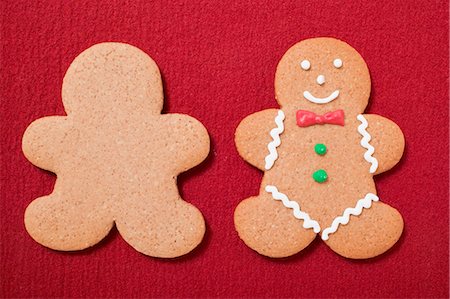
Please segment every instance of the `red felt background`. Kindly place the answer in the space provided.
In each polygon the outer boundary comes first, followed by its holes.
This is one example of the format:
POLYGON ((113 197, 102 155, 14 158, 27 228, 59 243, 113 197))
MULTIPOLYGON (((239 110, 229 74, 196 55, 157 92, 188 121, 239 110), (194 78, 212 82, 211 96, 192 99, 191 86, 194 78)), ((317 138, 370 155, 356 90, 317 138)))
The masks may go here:
POLYGON ((56 296, 61 297, 331 297, 448 297, 448 210, 448 1, 442 1, 226 1, 12 1, 1 1, 1 159, 1 235, 0 297, 56 296), (38 245, 26 233, 23 222, 24 209, 33 199, 51 192, 56 177, 31 165, 21 153, 21 136, 29 123, 42 116, 64 114, 60 95, 63 76, 73 58, 89 46, 102 41, 119 41, 131 43, 146 51, 159 65, 164 78, 166 99, 165 111, 186 113, 199 119, 209 131, 212 141, 211 155, 205 163, 180 177, 180 188, 185 199, 200 208, 207 220, 207 233, 201 246, 187 256, 173 260, 156 259, 139 254, 124 242, 115 229, 102 243, 91 249, 75 253, 56 252, 38 245), (238 155, 233 144, 233 134, 238 122, 252 112, 276 106, 273 87, 274 71, 279 59, 290 46, 302 39, 317 36, 333 36, 347 41, 361 53, 371 70, 373 91, 368 111, 390 117, 403 129, 407 143, 405 157, 394 170, 377 178, 380 199, 400 209, 405 221, 405 231, 400 241, 391 251, 379 258, 361 262, 347 260, 335 254, 318 239, 302 253, 288 259, 274 260, 260 256, 245 246, 238 237, 233 225, 233 210, 241 200, 258 192, 261 173, 247 164, 238 155))

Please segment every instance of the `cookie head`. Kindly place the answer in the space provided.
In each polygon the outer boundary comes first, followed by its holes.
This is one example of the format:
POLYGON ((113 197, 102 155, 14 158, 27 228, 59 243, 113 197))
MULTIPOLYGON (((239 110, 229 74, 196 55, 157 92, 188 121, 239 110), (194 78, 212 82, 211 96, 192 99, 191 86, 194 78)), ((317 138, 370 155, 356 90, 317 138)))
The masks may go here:
POLYGON ((302 41, 296 44, 285 53, 278 65, 275 77, 275 92, 277 100, 281 106, 288 106, 297 109, 309 110, 318 113, 324 113, 332 110, 343 109, 346 113, 355 114, 362 113, 367 105, 370 93, 370 76, 366 63, 358 52, 346 43, 333 38, 314 38, 302 41))
POLYGON ((84 51, 72 62, 63 80, 62 95, 63 102, 67 113, 86 116, 92 114, 116 117, 120 115, 140 113, 157 114, 161 112, 163 104, 163 93, 162 82, 159 70, 155 62, 145 53, 139 49, 128 44, 108 42, 97 44, 84 51))

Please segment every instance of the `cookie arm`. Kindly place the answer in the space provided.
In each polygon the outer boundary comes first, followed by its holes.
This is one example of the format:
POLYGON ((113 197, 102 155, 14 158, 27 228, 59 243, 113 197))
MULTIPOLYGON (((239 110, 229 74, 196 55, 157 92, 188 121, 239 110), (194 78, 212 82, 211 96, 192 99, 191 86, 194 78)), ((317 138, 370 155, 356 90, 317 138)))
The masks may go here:
POLYGON ((271 130, 276 127, 275 118, 279 110, 277 109, 269 109, 261 111, 252 114, 243 119, 238 126, 235 133, 235 142, 237 150, 242 158, 252 165, 261 170, 265 170, 265 157, 269 154, 268 145, 272 140, 270 133, 271 130))
POLYGON ((165 114, 163 116, 165 120, 165 124, 170 130, 168 134, 170 135, 169 139, 175 141, 175 145, 172 158, 171 156, 171 163, 178 172, 183 172, 201 163, 208 156, 210 149, 210 139, 207 131, 203 124, 193 117, 183 114, 165 114))
POLYGON ((61 160, 61 155, 64 151, 65 141, 68 135, 70 125, 65 116, 52 116, 38 119, 29 125, 24 134, 22 140, 22 150, 25 156, 31 163, 40 168, 55 172, 55 162, 61 160))
POLYGON ((396 165, 400 160, 403 154, 405 143, 404 136, 400 128, 391 120, 375 114, 365 114, 364 116, 368 123, 367 131, 372 137, 370 144, 374 147, 375 151, 373 155, 378 161, 378 167, 374 175, 387 171, 396 165))

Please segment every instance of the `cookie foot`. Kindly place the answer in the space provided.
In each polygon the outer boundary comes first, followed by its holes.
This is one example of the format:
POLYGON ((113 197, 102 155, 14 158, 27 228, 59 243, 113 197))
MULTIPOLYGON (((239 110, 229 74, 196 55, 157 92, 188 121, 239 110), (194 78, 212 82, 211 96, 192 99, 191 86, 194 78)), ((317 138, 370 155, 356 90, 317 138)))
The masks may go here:
POLYGON ((284 207, 282 203, 274 200, 267 193, 258 197, 251 197, 241 202, 237 207, 234 214, 234 222, 240 238, 244 241, 246 245, 263 255, 276 258, 287 257, 296 254, 306 247, 315 239, 316 235, 312 229, 306 229, 302 227, 303 221, 299 220, 294 217, 291 209, 284 207))
POLYGON ((340 225, 337 231, 330 235, 326 243, 333 251, 345 257, 353 259, 363 259, 375 257, 387 251, 397 242, 401 235, 403 230, 403 220, 399 212, 390 206, 380 202, 374 202, 371 208, 363 210, 361 216, 351 216, 348 225, 340 225))
POLYGON ((138 251, 148 256, 167 258, 174 258, 188 253, 194 249, 202 240, 205 232, 205 223, 202 215, 198 209, 192 205, 180 199, 163 203, 148 202, 144 200, 131 202, 118 213, 119 217, 116 221, 117 228, 125 241, 138 251))
POLYGON ((92 205, 92 202, 86 203, 81 201, 68 198, 61 198, 54 195, 49 195, 35 200, 27 207, 24 220, 27 231, 38 243, 55 250, 68 251, 80 250, 85 249, 94 245, 104 238, 109 232, 113 225, 112 217, 108 211, 92 205))

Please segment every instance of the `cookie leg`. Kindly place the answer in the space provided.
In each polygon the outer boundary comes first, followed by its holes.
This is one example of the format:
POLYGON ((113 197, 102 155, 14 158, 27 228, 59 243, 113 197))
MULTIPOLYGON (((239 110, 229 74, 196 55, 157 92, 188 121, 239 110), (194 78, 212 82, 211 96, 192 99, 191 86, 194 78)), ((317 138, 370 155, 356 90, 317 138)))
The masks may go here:
POLYGON ((293 255, 299 252, 309 245, 314 239, 316 235, 312 229, 307 229, 303 228, 303 221, 295 218, 291 209, 286 208, 282 203, 273 199, 270 195, 264 193, 257 197, 251 197, 241 202, 237 207, 234 214, 234 220, 235 226, 240 238, 245 242, 245 244, 259 253, 266 256, 279 258, 293 255))
POLYGON ((39 243, 52 249, 64 251, 68 251, 81 250, 93 246, 104 238, 109 232, 113 225, 112 217, 108 211, 89 203, 83 202, 79 200, 73 200, 66 197, 59 197, 55 195, 49 195, 35 200, 26 208, 24 221, 26 228, 31 237, 39 243))
POLYGON ((138 251, 146 255, 155 257, 170 258, 177 257, 186 254, 192 250, 202 241, 205 231, 205 223, 202 215, 198 209, 192 205, 178 198, 172 201, 166 200, 134 200, 117 212, 116 226, 124 239, 128 243, 138 251))
POLYGON ((364 209, 360 216, 351 216, 348 224, 344 225, 340 225, 335 233, 329 235, 329 239, 325 242, 335 252, 345 257, 355 259, 363 259, 377 256, 385 252, 389 249, 397 242, 401 235, 403 230, 403 220, 399 212, 390 206, 380 202, 374 202, 369 209, 364 209))

